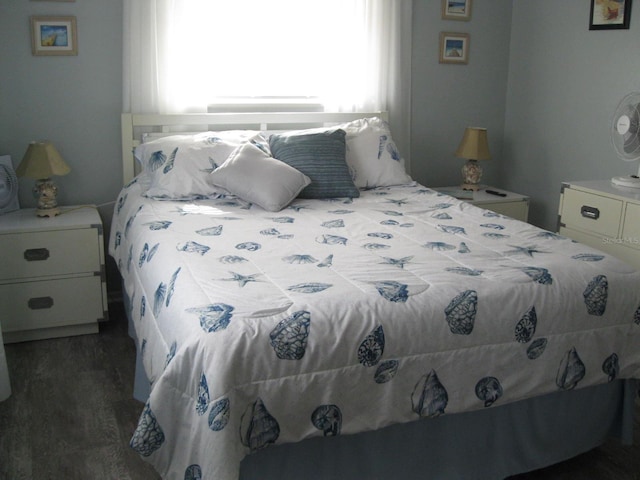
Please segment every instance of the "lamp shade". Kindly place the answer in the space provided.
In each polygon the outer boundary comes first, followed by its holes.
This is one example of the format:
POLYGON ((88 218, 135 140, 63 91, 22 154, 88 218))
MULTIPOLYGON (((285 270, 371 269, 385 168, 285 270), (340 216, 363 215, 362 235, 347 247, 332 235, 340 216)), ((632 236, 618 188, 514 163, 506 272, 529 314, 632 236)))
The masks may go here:
POLYGON ((39 179, 49 178, 54 175, 61 176, 70 173, 70 168, 65 162, 55 147, 49 142, 43 141, 41 142, 31 142, 21 162, 16 171, 17 176, 39 179))
POLYGON ((467 127, 464 133, 461 143, 455 153, 456 157, 474 160, 486 160, 491 158, 488 145, 487 132, 487 128, 471 127, 467 127))

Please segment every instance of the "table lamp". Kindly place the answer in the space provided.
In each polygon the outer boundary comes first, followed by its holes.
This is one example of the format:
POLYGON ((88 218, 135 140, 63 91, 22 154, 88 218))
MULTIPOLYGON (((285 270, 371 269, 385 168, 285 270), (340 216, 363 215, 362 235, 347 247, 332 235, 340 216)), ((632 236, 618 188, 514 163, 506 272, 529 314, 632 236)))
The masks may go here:
POLYGON ((482 176, 482 167, 479 165, 478 160, 487 160, 491 158, 488 146, 487 133, 487 128, 471 127, 466 127, 461 143, 455 153, 456 157, 468 159, 467 163, 461 168, 463 178, 462 189, 475 191, 480 189, 479 183, 482 176))
POLYGON ((40 142, 31 142, 21 162, 16 171, 17 176, 32 178, 37 180, 33 190, 34 194, 38 199, 38 205, 36 211, 36 215, 40 217, 50 217, 58 215, 60 211, 57 204, 57 188, 51 178, 54 175, 62 176, 70 173, 70 168, 65 162, 55 147, 49 141, 42 141, 40 142))

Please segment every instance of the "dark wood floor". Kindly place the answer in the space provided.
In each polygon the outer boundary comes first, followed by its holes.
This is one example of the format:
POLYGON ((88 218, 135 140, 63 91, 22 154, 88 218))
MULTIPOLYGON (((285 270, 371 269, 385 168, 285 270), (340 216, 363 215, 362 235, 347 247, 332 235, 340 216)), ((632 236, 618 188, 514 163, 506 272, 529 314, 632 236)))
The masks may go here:
MULTIPOLYGON (((132 398, 135 347, 126 332, 126 321, 118 304, 110 305, 110 321, 102 325, 99 334, 5 345, 13 392, 9 399, 0 403, 0 480, 50 479, 79 480, 158 480, 159 476, 127 446, 143 405, 132 398)), ((514 477, 510 480, 584 479, 593 480, 640 480, 640 398, 636 398, 635 446, 627 447, 612 439, 601 447, 569 461, 545 469, 514 477)))

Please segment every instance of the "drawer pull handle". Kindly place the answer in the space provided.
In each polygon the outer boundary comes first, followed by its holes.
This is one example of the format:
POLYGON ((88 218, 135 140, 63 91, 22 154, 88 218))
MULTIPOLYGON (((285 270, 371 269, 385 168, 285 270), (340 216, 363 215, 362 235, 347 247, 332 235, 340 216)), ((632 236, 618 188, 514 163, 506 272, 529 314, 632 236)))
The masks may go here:
POLYGON ((44 309, 51 308, 54 304, 53 298, 49 297, 37 297, 28 299, 28 307, 33 310, 44 309))
POLYGON ((581 208, 581 215, 586 218, 596 220, 600 217, 600 212, 598 208, 584 205, 581 208))
POLYGON ((45 248, 37 248, 25 250, 24 255, 24 259, 28 261, 41 261, 45 260, 49 258, 50 254, 49 250, 45 248))

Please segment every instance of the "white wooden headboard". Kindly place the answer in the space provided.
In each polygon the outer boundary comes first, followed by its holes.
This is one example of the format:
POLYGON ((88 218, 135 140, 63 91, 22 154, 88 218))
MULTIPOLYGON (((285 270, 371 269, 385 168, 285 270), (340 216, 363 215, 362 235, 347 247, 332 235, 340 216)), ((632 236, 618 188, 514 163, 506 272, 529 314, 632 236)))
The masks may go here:
POLYGON ((143 133, 154 132, 168 133, 193 132, 212 130, 247 129, 252 129, 264 131, 271 130, 300 129, 339 124, 362 118, 378 116, 384 120, 388 120, 388 112, 331 113, 325 112, 290 112, 278 113, 212 113, 190 114, 136 114, 124 113, 121 117, 122 139, 122 161, 123 183, 127 184, 133 179, 139 169, 133 156, 133 150, 140 142, 143 133))

